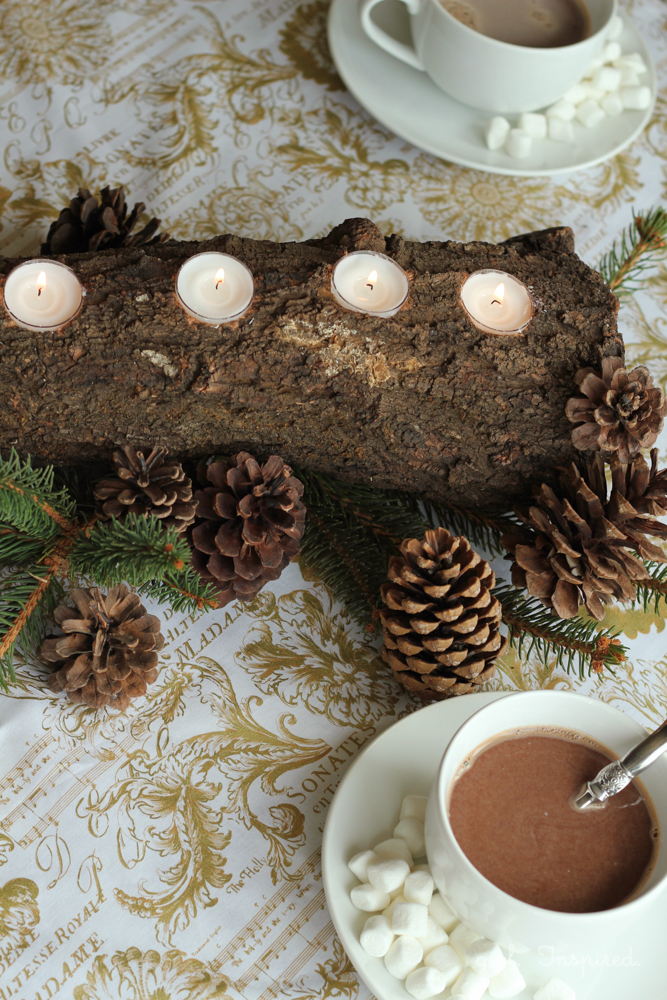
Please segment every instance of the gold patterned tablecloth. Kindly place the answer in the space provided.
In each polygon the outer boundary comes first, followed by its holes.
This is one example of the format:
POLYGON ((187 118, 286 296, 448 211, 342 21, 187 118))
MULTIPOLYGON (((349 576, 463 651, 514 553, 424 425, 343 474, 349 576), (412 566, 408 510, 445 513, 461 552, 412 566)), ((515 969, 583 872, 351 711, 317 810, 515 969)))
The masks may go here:
MULTIPOLYGON (((184 617, 160 607, 167 639, 160 676, 148 695, 120 716, 66 703, 45 690, 43 670, 33 662, 17 663, 18 681, 0 701, 0 1000, 203 1000, 226 993, 241 1000, 367 997, 336 938, 323 896, 319 852, 326 811, 341 777, 361 746, 415 706, 402 697, 372 646, 323 586, 293 565, 251 605, 184 617)), ((35 252, 51 220, 80 184, 93 188, 122 182, 177 238, 202 238, 222 232, 282 240, 315 237, 350 215, 370 214, 384 229, 420 239, 502 239, 521 231, 560 224, 574 227, 579 253, 593 265, 637 208, 646 208, 667 198, 667 5, 661 0, 626 0, 624 6, 643 32, 657 64, 661 89, 655 115, 645 134, 627 151, 595 169, 551 180, 495 177, 444 163, 392 136, 347 95, 330 62, 326 42, 327 0, 4 0, 0 6, 0 249, 5 255, 35 252)), ((508 653, 491 688, 553 687, 589 692, 633 714, 648 726, 662 719, 667 709, 662 613, 617 609, 607 618, 628 636, 633 657, 617 675, 584 680, 508 653)), ((667 375, 667 267, 620 313, 630 358, 650 365, 665 388, 667 375)))

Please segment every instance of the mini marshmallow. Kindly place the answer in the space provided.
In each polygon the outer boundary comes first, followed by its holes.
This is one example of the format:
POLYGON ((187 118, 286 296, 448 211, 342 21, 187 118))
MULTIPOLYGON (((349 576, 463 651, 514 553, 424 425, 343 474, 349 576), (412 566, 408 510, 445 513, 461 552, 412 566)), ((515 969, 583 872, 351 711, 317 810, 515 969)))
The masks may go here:
POLYGON ((631 68, 639 75, 643 75, 649 70, 642 57, 639 53, 631 53, 622 56, 614 61, 614 66, 621 69, 626 68, 631 68))
MULTIPOLYGON (((408 795, 403 800, 401 807, 399 819, 414 818, 423 823, 425 820, 426 808, 428 800, 427 796, 408 795)), ((504 118, 499 120, 505 121, 504 118)), ((507 126, 509 129, 509 122, 507 126)))
POLYGON ((468 946, 464 955, 465 964, 482 977, 491 978, 499 974, 504 968, 507 961, 500 947, 492 941, 482 938, 468 946))
POLYGON ((605 92, 613 92, 619 88, 621 79, 621 70, 610 66, 602 66, 596 73, 592 81, 593 87, 605 92))
POLYGON ((606 63, 610 63, 621 57, 622 52, 621 45, 616 41, 609 41, 605 46, 603 50, 603 57, 606 63))
POLYGON ((407 862, 399 858, 380 859, 376 862, 368 865, 368 881, 374 888, 383 893, 390 893, 401 888, 410 872, 410 867, 407 862))
POLYGON ((568 90, 563 97, 562 100, 573 105, 577 105, 587 98, 588 95, 586 86, 580 83, 578 83, 568 90))
POLYGON ((418 939, 423 949, 425 957, 432 951, 439 947, 448 943, 448 935, 446 931, 430 917, 427 918, 427 931, 425 935, 420 935, 418 939))
POLYGON ((458 922, 458 917, 453 913, 448 905, 440 894, 436 892, 433 896, 431 901, 428 905, 428 911, 430 916, 447 932, 451 932, 458 922))
POLYGON ((465 955, 466 951, 473 943, 482 939, 482 935, 474 931, 463 923, 459 923, 450 934, 449 939, 449 943, 457 953, 462 961, 465 961, 465 955))
POLYGON ((365 883, 353 888, 350 893, 350 897, 353 904, 357 909, 367 912, 381 911, 390 905, 390 898, 388 894, 379 891, 369 884, 365 883))
POLYGON ((369 955, 379 958, 384 957, 394 941, 394 935, 389 922, 384 915, 375 915, 368 918, 360 937, 361 946, 369 955))
POLYGON ((558 978, 552 978, 534 994, 534 1000, 576 1000, 576 994, 568 985, 558 978))
MULTIPOLYGON (((484 128, 484 136, 487 147, 491 150, 496 150, 502 147, 506 140, 510 130, 510 123, 503 116, 496 116, 487 122, 484 128)), ((402 814, 400 818, 404 818, 402 814)))
POLYGON ((425 936, 428 930, 428 908, 422 904, 409 902, 395 902, 392 918, 392 931, 398 935, 406 935, 417 938, 425 936))
POLYGON ((428 906, 432 899, 434 888, 434 882, 432 877, 428 872, 422 871, 414 871, 406 876, 403 890, 406 900, 428 906))
POLYGON ((620 70, 621 75, 620 84, 621 87, 638 86, 640 85, 640 76, 635 70, 630 67, 625 67, 620 70))
POLYGON ((391 902, 387 908, 382 911, 382 915, 391 923, 393 916, 394 909, 396 904, 400 902, 406 902, 405 898, 402 894, 398 894, 391 902))
POLYGON ((448 945, 444 945, 435 949, 425 956, 424 961, 426 966, 438 969, 447 979, 446 985, 451 985, 460 975, 463 968, 461 960, 452 947, 448 945))
POLYGON ((380 858, 385 859, 396 858, 400 858, 405 861, 411 866, 413 862, 413 858, 409 848, 404 839, 392 838, 380 843, 373 848, 374 853, 380 858))
POLYGON ((572 122, 563 120, 558 118, 548 118, 548 130, 549 138, 555 141, 570 143, 574 141, 575 135, 572 122))
POLYGON ((390 899, 392 902, 401 895, 402 901, 406 900, 403 894, 403 886, 401 886, 396 889, 389 892, 390 899))
POLYGON ((607 33, 607 38, 611 40, 616 39, 622 34, 623 28, 623 20, 619 15, 615 15, 611 21, 607 33))
POLYGON ((515 961, 509 960, 502 971, 497 975, 491 978, 488 989, 489 995, 497 1000, 509 1000, 524 990, 526 983, 515 961))
POLYGON ((559 118, 566 121, 570 121, 575 117, 576 109, 574 105, 563 99, 561 99, 547 109, 546 114, 548 118, 559 118))
POLYGON ((413 867, 413 871, 424 871, 431 875, 430 866, 426 863, 422 863, 413 867))
POLYGON ((638 87, 626 87, 621 89, 620 94, 625 109, 634 110, 645 110, 651 105, 651 89, 647 86, 640 86, 638 87))
POLYGON ((405 984, 406 990, 417 1000, 428 1000, 440 993, 445 989, 447 984, 442 973, 435 968, 431 967, 424 967, 414 970, 407 978, 405 984))
POLYGON ((396 939, 391 945, 384 958, 384 964, 390 974, 398 979, 404 980, 420 963, 423 955, 422 948, 416 939, 408 936, 404 936, 396 939))
POLYGON ((623 102, 618 93, 612 93, 605 96, 601 102, 601 106, 606 115, 613 117, 620 115, 624 109, 623 102))
POLYGON ((592 100, 587 100, 580 105, 577 109, 577 118, 586 128, 591 128, 597 125, 605 118, 605 114, 600 105, 592 100))
POLYGON ((532 148, 532 138, 520 129, 511 129, 505 146, 508 155, 516 159, 523 159, 529 156, 532 148))
POLYGON ((542 139, 546 137, 547 133, 547 119, 545 115, 536 113, 522 113, 519 118, 519 128, 533 139, 542 139))
POLYGON ((362 882, 368 882, 367 871, 369 864, 377 862, 379 859, 373 850, 366 850, 357 854, 348 862, 348 866, 355 876, 362 882))
POLYGON ((482 977, 469 968, 465 968, 459 977, 452 985, 451 992, 451 996, 467 1000, 481 1000, 481 998, 486 991, 490 981, 488 978, 482 977))
POLYGON ((395 838, 399 838, 405 841, 414 858, 423 856, 425 852, 424 829, 424 823, 412 817, 408 817, 400 821, 393 831, 395 838))

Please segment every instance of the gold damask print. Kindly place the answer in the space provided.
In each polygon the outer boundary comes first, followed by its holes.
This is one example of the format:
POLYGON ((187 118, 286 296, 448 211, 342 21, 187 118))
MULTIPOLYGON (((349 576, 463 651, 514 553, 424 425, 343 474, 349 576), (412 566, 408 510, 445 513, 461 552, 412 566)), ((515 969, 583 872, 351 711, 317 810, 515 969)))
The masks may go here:
POLYGON ((524 691, 539 689, 557 690, 574 690, 574 679, 557 665, 555 657, 550 657, 547 662, 536 657, 524 658, 519 657, 514 649, 510 648, 507 653, 496 661, 496 677, 489 684, 485 690, 524 691))
POLYGON ((37 900, 39 890, 35 882, 26 878, 16 878, 5 883, 0 889, 0 959, 6 959, 27 948, 33 937, 34 930, 40 920, 40 913, 37 900))
POLYGON ((105 955, 97 955, 87 976, 85 984, 74 987, 73 1000, 211 1000, 222 996, 227 991, 227 981, 222 977, 211 973, 203 962, 185 956, 183 952, 176 950, 167 951, 162 956, 155 950, 141 951, 134 946, 124 952, 118 951, 110 959, 105 955))
POLYGON ((345 91, 345 86, 337 73, 330 54, 327 37, 327 20, 331 0, 315 0, 315 2, 300 5, 280 31, 280 49, 305 78, 313 80, 331 91, 345 91))
POLYGON ((647 728, 654 728, 664 720, 667 713, 667 662, 664 657, 662 661, 647 661, 638 658, 633 662, 626 662, 616 676, 600 675, 599 685, 595 692, 596 697, 622 710, 627 710, 628 705, 632 706, 640 715, 647 728))
POLYGON ((296 221, 293 210, 290 205, 295 195, 269 185, 272 167, 260 166, 249 170, 244 160, 240 159, 233 164, 231 182, 217 187, 203 198, 198 205, 169 220, 169 231, 175 237, 183 239, 207 239, 226 232, 242 234, 246 237, 279 241, 300 240, 305 234, 296 221))
POLYGON ((293 1000, 327 1000, 331 998, 346 998, 346 1000, 353 1000, 359 994, 359 982, 355 971, 338 938, 334 936, 332 944, 332 957, 316 965, 315 970, 316 982, 312 974, 302 977, 294 983, 281 982, 281 994, 289 997, 293 1000))
POLYGON ((334 724, 364 729, 393 713, 401 693, 386 666, 370 643, 360 643, 358 632, 344 611, 339 611, 328 588, 319 587, 315 590, 300 590, 277 598, 269 592, 260 593, 248 613, 258 619, 235 659, 251 676, 257 688, 265 694, 277 696, 288 705, 305 704, 310 712, 323 715, 334 724))
POLYGON ((642 185, 639 170, 641 160, 634 147, 595 167, 575 175, 571 182, 571 189, 588 208, 606 216, 631 201, 633 192, 641 191, 642 185))
POLYGON ((170 862, 159 870, 160 888, 148 889, 142 879, 138 897, 116 888, 115 897, 122 906, 138 916, 155 919, 158 938, 169 943, 176 932, 187 927, 200 910, 218 902, 211 890, 225 886, 232 878, 224 855, 233 834, 222 825, 232 817, 248 829, 258 831, 267 842, 267 860, 274 883, 289 876, 293 854, 305 844, 304 816, 291 801, 263 807, 264 820, 250 807, 249 795, 256 782, 265 796, 276 796, 285 791, 282 779, 288 771, 312 765, 331 751, 326 742, 300 738, 287 727, 296 721, 293 716, 279 716, 274 733, 258 724, 249 712, 253 699, 238 701, 224 668, 205 656, 195 664, 183 665, 198 671, 200 682, 212 687, 200 698, 217 716, 221 729, 191 737, 163 754, 159 740, 157 756, 142 748, 132 751, 117 773, 113 786, 102 796, 93 788, 77 807, 77 814, 88 819, 89 830, 95 837, 104 837, 114 816, 118 827, 117 843, 120 862, 130 870, 152 853, 170 862), (225 781, 213 780, 218 770, 225 781), (215 804, 224 788, 224 797, 215 804))
POLYGON ((539 178, 516 178, 484 173, 448 164, 429 154, 418 155, 410 169, 411 192, 414 201, 427 221, 440 227, 444 236, 460 241, 475 240, 499 242, 521 232, 559 225, 562 218, 554 203, 554 188, 551 181, 539 178))
POLYGON ((300 110, 288 109, 280 115, 279 123, 283 126, 288 139, 272 146, 272 152, 284 170, 298 175, 300 183, 307 183, 313 192, 324 192, 342 180, 345 184, 345 201, 368 214, 384 211, 393 203, 402 201, 411 183, 408 162, 394 157, 382 159, 381 154, 394 137, 364 113, 325 98, 323 106, 305 113, 300 110))
POLYGON ((77 85, 105 64, 111 47, 111 34, 106 18, 110 5, 109 0, 98 0, 94 3, 81 3, 76 0, 4 0, 0 6, 0 76, 29 85, 44 83, 51 85, 77 85))
POLYGON ((14 843, 11 837, 3 833, 0 833, 0 866, 6 864, 9 859, 8 854, 14 850, 14 843))

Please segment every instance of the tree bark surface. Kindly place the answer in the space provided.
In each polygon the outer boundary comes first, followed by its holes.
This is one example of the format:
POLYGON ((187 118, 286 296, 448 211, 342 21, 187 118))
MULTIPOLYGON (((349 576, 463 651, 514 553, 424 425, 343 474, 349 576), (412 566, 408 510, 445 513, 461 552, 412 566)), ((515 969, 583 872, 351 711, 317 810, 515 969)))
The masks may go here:
MULTIPOLYGON (((56 333, 34 333, 20 328, 0 309, 0 445, 48 462, 73 463, 110 457, 114 448, 127 442, 139 448, 157 443, 179 458, 248 450, 262 458, 276 452, 288 461, 352 480, 483 508, 512 503, 525 494, 531 481, 553 478, 553 468, 573 458, 564 405, 575 389, 573 375, 580 367, 599 366, 602 355, 624 356, 616 324, 617 300, 602 278, 575 255, 569 229, 520 236, 504 244, 407 241, 394 235, 386 239, 370 221, 357 219, 342 223, 325 239, 283 244, 224 235, 203 243, 179 242, 58 258, 73 268, 87 291, 79 317, 56 333), (179 306, 174 292, 176 273, 188 256, 213 249, 240 257, 254 273, 256 289, 252 307, 239 322, 214 329, 191 320, 179 306), (404 307, 389 320, 344 310, 329 292, 332 267, 343 254, 354 249, 378 250, 395 259, 408 273, 411 291, 404 307), (509 336, 492 336, 475 328, 460 303, 460 287, 470 273, 487 267, 511 273, 529 287, 537 310, 526 332, 509 336)), ((17 262, 0 259, 0 283, 17 262)))

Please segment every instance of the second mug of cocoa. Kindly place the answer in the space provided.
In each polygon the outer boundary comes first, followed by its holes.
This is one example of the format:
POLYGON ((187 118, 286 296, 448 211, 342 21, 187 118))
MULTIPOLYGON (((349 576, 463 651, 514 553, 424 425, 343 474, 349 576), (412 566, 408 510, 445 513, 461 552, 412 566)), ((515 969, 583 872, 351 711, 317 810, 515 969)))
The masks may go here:
POLYGON ((427 853, 436 884, 459 917, 479 933, 509 949, 591 958, 644 913, 667 883, 667 857, 659 833, 667 823, 667 759, 657 760, 643 776, 598 808, 578 812, 572 804, 584 784, 612 760, 624 755, 647 735, 638 723, 602 702, 565 692, 541 691, 508 696, 478 711, 454 736, 444 756, 427 808, 426 831, 427 853))
POLYGON ((584 76, 594 59, 601 53, 610 23, 616 12, 617 0, 400 0, 408 7, 413 45, 398 40, 385 30, 373 10, 386 0, 360 0, 361 25, 370 39, 395 57, 428 74, 441 89, 464 104, 487 111, 505 113, 532 111, 551 105, 584 76))

